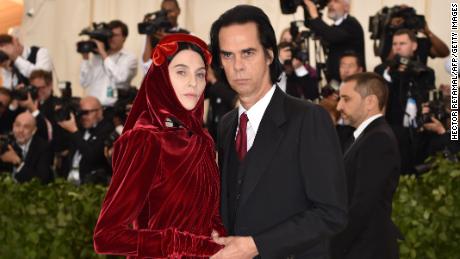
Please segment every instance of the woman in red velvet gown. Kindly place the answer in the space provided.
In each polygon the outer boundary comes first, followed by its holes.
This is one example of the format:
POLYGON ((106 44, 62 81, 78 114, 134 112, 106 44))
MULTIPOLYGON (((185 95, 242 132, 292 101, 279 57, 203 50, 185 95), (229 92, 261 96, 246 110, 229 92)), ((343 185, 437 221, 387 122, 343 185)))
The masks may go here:
POLYGON ((204 91, 207 66, 211 63, 211 56, 205 43, 193 35, 173 34, 162 39, 154 50, 153 63, 145 77, 128 118, 122 135, 115 144, 113 158, 113 177, 102 207, 94 232, 94 246, 97 253, 129 256, 127 258, 198 258, 209 257, 222 248, 211 240, 211 233, 214 229, 221 235, 225 235, 219 214, 220 184, 218 169, 215 162, 215 154, 212 138, 202 127, 204 91))

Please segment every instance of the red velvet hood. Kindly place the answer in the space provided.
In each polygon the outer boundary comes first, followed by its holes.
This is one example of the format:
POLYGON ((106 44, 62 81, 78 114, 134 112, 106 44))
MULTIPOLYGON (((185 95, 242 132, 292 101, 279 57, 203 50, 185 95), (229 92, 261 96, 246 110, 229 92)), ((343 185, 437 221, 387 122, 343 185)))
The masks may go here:
POLYGON ((166 119, 172 117, 178 120, 187 129, 199 134, 203 132, 202 124, 204 108, 203 106, 204 98, 203 94, 194 109, 190 111, 185 109, 181 104, 175 93, 170 80, 168 70, 168 57, 173 56, 178 50, 178 42, 186 42, 191 43, 197 46, 203 51, 205 58, 205 64, 207 68, 211 61, 211 55, 207 48, 207 45, 200 39, 194 36, 187 34, 173 34, 164 37, 157 45, 154 50, 152 58, 153 62, 148 71, 137 95, 130 113, 125 124, 123 133, 133 128, 136 123, 140 120, 153 126, 161 130, 165 128, 165 123, 166 119))

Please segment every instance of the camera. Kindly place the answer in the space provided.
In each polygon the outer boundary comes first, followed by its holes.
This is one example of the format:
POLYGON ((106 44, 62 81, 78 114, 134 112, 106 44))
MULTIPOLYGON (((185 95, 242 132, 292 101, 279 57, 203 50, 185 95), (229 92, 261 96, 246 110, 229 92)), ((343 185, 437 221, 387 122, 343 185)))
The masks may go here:
POLYGON ((113 147, 114 142, 117 140, 120 135, 116 132, 118 131, 113 131, 104 141, 104 147, 110 148, 109 149, 113 147))
MULTIPOLYGON (((294 14, 299 6, 301 6, 304 10, 305 22, 306 27, 307 25, 307 21, 305 21, 311 17, 303 1, 304 0, 280 0, 280 5, 282 13, 283 14, 294 14)), ((318 11, 324 9, 327 5, 329 1, 330 0, 312 0, 312 1, 317 7, 318 11)))
POLYGON ((139 34, 145 34, 150 35, 154 33, 160 29, 164 29, 166 31, 172 28, 173 27, 171 23, 167 18, 167 16, 168 12, 164 10, 160 10, 155 12, 149 13, 144 16, 144 21, 140 23, 138 23, 138 30, 139 34))
POLYGON ((30 93, 31 98, 35 101, 38 97, 38 88, 32 85, 26 85, 26 86, 19 88, 14 89, 11 93, 12 100, 13 99, 15 99, 20 101, 24 101, 28 99, 28 94, 30 93))
POLYGON ((391 71, 396 71, 402 64, 406 67, 404 71, 404 73, 405 73, 416 76, 421 74, 422 73, 429 71, 428 67, 421 63, 421 62, 413 60, 409 58, 398 56, 400 55, 395 55, 395 56, 388 64, 390 68, 391 71))
POLYGON ((423 124, 430 123, 432 122, 432 117, 436 118, 438 120, 444 124, 449 117, 449 114, 446 109, 446 102, 445 104, 442 94, 443 93, 439 90, 434 90, 429 92, 429 101, 427 106, 429 107, 429 112, 427 113, 423 113, 417 117, 416 122, 419 127, 423 126, 423 124))
POLYGON ((4 52, 0 50, 0 64, 8 60, 9 60, 9 56, 4 52))
MULTIPOLYGON (((110 47, 109 40, 113 35, 112 31, 109 27, 107 23, 101 23, 93 23, 92 27, 86 28, 80 32, 79 36, 83 35, 87 35, 90 39, 94 39, 100 41, 104 43, 104 48, 108 51, 110 47)), ((92 52, 97 54, 97 46, 95 42, 91 40, 87 40, 85 41, 81 41, 77 42, 77 53, 88 53, 92 52)))
POLYGON ((369 17, 369 25, 368 30, 371 34, 370 37, 374 42, 374 51, 377 56, 381 56, 384 49, 388 47, 383 45, 390 44, 384 40, 391 37, 397 30, 402 29, 419 30, 423 29, 426 23, 424 15, 417 15, 415 9, 410 7, 397 6, 399 5, 391 7, 383 7, 378 13, 373 16, 369 17), (401 22, 392 24, 393 18, 401 18, 401 22))
POLYGON ((8 152, 8 147, 9 145, 13 145, 14 141, 14 138, 12 134, 7 134, 9 135, 0 135, 0 155, 4 154, 7 150, 8 152))

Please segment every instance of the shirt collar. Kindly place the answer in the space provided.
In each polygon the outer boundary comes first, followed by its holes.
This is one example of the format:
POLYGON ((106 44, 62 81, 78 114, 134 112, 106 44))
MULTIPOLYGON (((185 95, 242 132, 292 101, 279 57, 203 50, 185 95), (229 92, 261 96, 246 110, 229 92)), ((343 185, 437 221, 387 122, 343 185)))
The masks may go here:
POLYGON ((335 21, 334 24, 335 26, 339 26, 348 16, 348 15, 346 12, 342 17, 335 21))
POLYGON ((356 140, 369 124, 378 118, 384 116, 380 113, 375 115, 374 115, 368 118, 359 125, 353 133, 355 140, 356 140))
POLYGON ((238 112, 238 118, 240 117, 242 113, 246 112, 249 122, 248 121, 256 134, 261 121, 266 109, 268 106, 276 88, 276 87, 275 83, 268 92, 258 101, 248 110, 246 111, 242 105, 240 104, 238 112))
MULTIPOLYGON (((28 140, 28 142, 22 145, 18 144, 18 145, 21 149, 24 152, 22 153, 27 153, 31 143, 33 136, 28 140)), ((23 159, 25 159, 24 157, 23 159)))
POLYGON ((27 59, 30 54, 31 50, 31 48, 27 46, 24 46, 24 48, 21 56, 25 59, 27 59))

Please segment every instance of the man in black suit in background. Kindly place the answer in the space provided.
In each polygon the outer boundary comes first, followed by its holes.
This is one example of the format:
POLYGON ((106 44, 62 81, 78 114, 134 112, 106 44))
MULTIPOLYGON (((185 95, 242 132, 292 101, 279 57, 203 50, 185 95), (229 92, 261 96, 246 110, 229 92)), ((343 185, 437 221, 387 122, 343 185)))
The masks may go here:
POLYGON ((307 21, 308 25, 313 32, 321 38, 328 56, 326 62, 327 71, 326 76, 328 82, 335 81, 340 82, 339 69, 339 61, 341 56, 348 51, 353 51, 359 55, 363 69, 366 70, 365 60, 364 33, 362 26, 357 19, 349 14, 350 8, 350 0, 330 0, 328 3, 328 9, 327 16, 335 22, 332 26, 327 25, 320 17, 316 6, 312 0, 304 0, 304 3, 310 15, 310 19, 307 21))
POLYGON ((247 5, 241 5, 228 10, 215 21, 211 29, 211 47, 213 54, 213 68, 237 92, 240 105, 222 118, 218 131, 218 151, 222 182, 221 216, 230 237, 219 237, 213 232, 214 241, 226 246, 211 258, 329 258, 329 239, 346 225, 346 186, 342 155, 335 130, 327 112, 317 105, 288 96, 279 89, 276 82, 281 72, 281 65, 278 60, 278 51, 274 31, 266 14, 259 8, 247 5))
POLYGON ((340 100, 337 107, 345 122, 356 129, 353 134, 354 140, 344 153, 345 167, 348 183, 349 218, 347 228, 332 239, 331 246, 333 258, 342 259, 348 258, 353 259, 386 259, 399 258, 397 239, 399 232, 391 220, 393 194, 397 188, 400 172, 400 159, 397 142, 393 132, 385 120, 383 115, 388 96, 388 90, 383 78, 374 73, 361 73, 347 77, 340 88, 340 100))
POLYGON ((26 111, 17 116, 13 124, 14 143, 8 146, 7 150, 0 156, 0 162, 6 163, 12 171, 12 175, 15 180, 22 183, 23 182, 29 181, 33 178, 38 178, 43 183, 48 183, 54 178, 51 170, 52 156, 52 151, 47 141, 43 139, 37 134, 37 127, 35 118, 30 112, 26 111))

